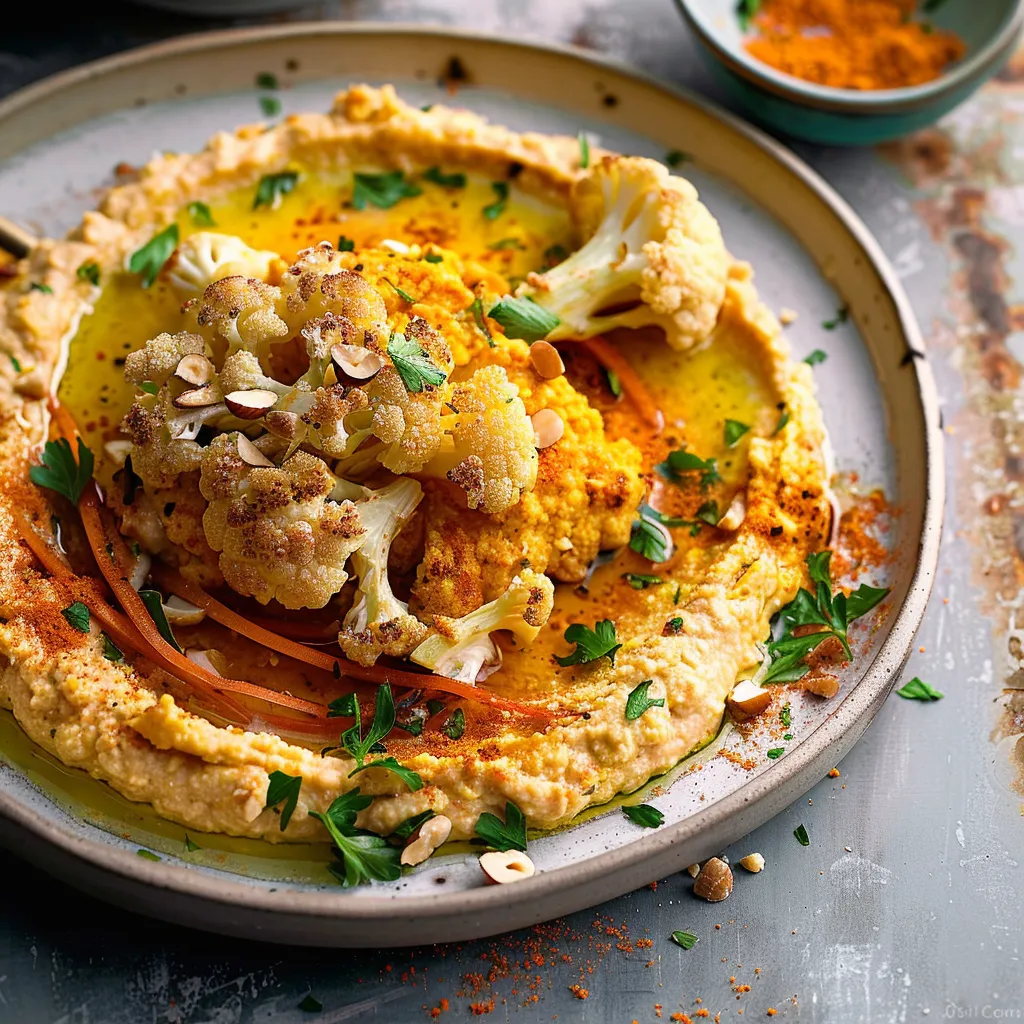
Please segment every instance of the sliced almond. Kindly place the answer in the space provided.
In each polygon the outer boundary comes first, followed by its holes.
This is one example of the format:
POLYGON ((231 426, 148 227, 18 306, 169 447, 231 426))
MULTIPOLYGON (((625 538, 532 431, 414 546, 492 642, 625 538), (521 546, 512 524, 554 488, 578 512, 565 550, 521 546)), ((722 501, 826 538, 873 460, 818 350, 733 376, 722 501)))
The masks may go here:
POLYGON ((564 423, 558 413, 550 409, 542 409, 533 415, 532 419, 535 435, 535 446, 539 449, 544 449, 553 445, 559 441, 564 433, 564 423))
POLYGON ((751 873, 759 873, 765 867, 765 861, 763 856, 759 853, 753 853, 745 856, 738 861, 739 865, 751 873))
POLYGON ((39 368, 32 368, 19 373, 14 382, 14 391, 24 398, 32 400, 39 400, 45 397, 47 393, 47 385, 39 368))
POLYGON ((695 895, 710 902, 718 902, 727 898, 731 893, 733 886, 733 877, 731 867, 721 859, 716 857, 709 860, 702 867, 694 882, 693 891, 695 895))
POLYGON ((480 856, 480 864, 489 884, 505 884, 531 877, 535 874, 535 867, 531 859, 524 852, 511 850, 506 852, 496 851, 490 851, 480 856))
POLYGON ((531 363, 536 373, 543 379, 554 379, 562 375, 565 370, 564 363, 557 349, 549 342, 541 340, 534 343, 530 348, 530 355, 531 363))
POLYGON ((742 525, 745 519, 747 510, 746 494, 742 491, 735 496, 728 509, 717 524, 717 528, 727 531, 735 531, 742 525))
POLYGON ((332 363, 339 378, 346 376, 354 380, 368 380, 377 374, 383 366, 383 360, 377 352, 363 346, 338 343, 332 346, 331 351, 332 363))
POLYGON ((204 610, 185 601, 176 595, 171 595, 162 603, 165 616, 169 624, 177 626, 186 626, 195 625, 203 621, 206 615, 204 610))
POLYGON ((184 392, 173 400, 173 405, 178 408, 199 408, 217 404, 220 399, 211 383, 206 385, 188 390, 184 392))
POLYGON ((243 462, 252 467, 265 468, 274 468, 274 463, 269 459, 243 434, 238 434, 237 446, 238 453, 243 462))
POLYGON ((293 440, 299 433, 301 419, 296 413, 277 410, 272 410, 266 413, 264 422, 269 433, 285 440, 293 440))
POLYGON ((436 815, 421 826, 414 838, 402 851, 401 860, 402 865, 415 866, 428 859, 448 838, 452 829, 452 821, 444 815, 436 815))
POLYGON ((771 704, 771 696, 769 691, 759 686, 750 680, 744 680, 737 684, 726 699, 726 705, 733 718, 738 721, 745 721, 763 712, 771 704))
POLYGON ((215 368, 213 364, 206 356, 199 353, 191 353, 183 357, 179 362, 174 372, 174 376, 183 381, 196 387, 201 387, 209 383, 213 378, 215 368))
POLYGON ((225 396, 224 401, 230 411, 238 418, 248 420, 257 419, 269 412, 277 402, 278 396, 272 391, 261 389, 251 389, 232 392, 225 396))

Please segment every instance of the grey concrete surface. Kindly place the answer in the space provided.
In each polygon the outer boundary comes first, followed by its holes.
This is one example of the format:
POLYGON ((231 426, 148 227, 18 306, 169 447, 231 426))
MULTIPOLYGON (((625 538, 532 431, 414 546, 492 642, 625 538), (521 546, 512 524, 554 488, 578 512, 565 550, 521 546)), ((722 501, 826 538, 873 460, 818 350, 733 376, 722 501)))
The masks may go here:
MULTIPOLYGON (((220 1024, 375 1021, 390 1024, 474 1016, 532 1024, 556 1020, 614 1024, 693 1019, 769 1019, 850 1022, 870 1021, 1023 1019, 1024 821, 1011 751, 1024 724, 1007 711, 1006 677, 1019 668, 1016 613, 1022 602, 1019 428, 1024 342, 1020 269, 1014 243, 1024 224, 1024 96, 1011 71, 932 132, 884 152, 797 148, 864 216, 902 276, 928 339, 944 402, 950 494, 942 563, 932 603, 906 675, 924 677, 947 695, 928 706, 893 696, 855 751, 807 796, 726 852, 734 859, 756 849, 767 859, 763 875, 741 878, 729 902, 716 907, 691 898, 687 876, 671 878, 570 919, 492 940, 410 951, 322 952, 243 943, 162 925, 102 905, 6 855, 0 856, 0 1021, 15 1024, 220 1024), (686 952, 668 941, 675 928, 698 934, 698 945, 686 952), (324 1006, 319 1014, 298 1009, 307 992, 324 1006), (802 822, 812 841, 798 846, 792 830, 802 822)), ((378 0, 311 5, 287 17, 434 21, 572 42, 612 53, 664 77, 714 95, 670 0, 378 0)), ((42 14, 24 29, 19 15, 0 32, 0 95, 83 60, 201 27, 250 22, 200 21, 119 3, 102 3, 61 17, 49 34, 42 14)))

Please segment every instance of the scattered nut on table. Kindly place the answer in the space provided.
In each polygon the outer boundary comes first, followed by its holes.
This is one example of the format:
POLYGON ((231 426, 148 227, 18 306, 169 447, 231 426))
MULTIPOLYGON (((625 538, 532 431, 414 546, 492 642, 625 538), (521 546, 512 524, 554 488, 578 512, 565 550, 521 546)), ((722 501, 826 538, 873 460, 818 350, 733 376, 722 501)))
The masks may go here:
POLYGON ((688 866, 686 870, 690 875, 691 877, 696 878, 700 871, 700 863, 695 863, 688 866))
POLYGON ((763 857, 760 853, 752 853, 745 856, 738 861, 739 865, 751 873, 758 873, 765 867, 765 861, 763 857))
POLYGON ((733 886, 733 875, 730 866, 719 858, 715 857, 705 862, 695 880, 693 890, 695 895, 710 902, 718 902, 724 900, 731 894, 733 886))

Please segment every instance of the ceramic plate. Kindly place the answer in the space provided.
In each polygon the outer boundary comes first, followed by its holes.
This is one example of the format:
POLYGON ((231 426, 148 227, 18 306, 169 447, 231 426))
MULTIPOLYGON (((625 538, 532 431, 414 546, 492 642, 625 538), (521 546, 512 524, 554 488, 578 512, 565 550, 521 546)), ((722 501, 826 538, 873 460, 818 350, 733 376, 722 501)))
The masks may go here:
POLYGON ((412 103, 455 102, 515 128, 574 134, 582 127, 610 149, 662 158, 673 149, 687 153, 686 170, 721 223, 730 251, 754 263, 760 293, 772 307, 796 309, 800 318, 786 330, 798 357, 823 347, 830 358, 815 370, 840 472, 857 474, 861 488, 882 487, 899 513, 889 533, 889 609, 831 702, 794 694, 792 740, 778 761, 764 757, 767 738, 727 735, 645 795, 667 815, 663 828, 642 832, 619 813, 591 815, 571 828, 530 842, 539 874, 513 886, 484 886, 469 848, 434 859, 397 883, 342 891, 326 872, 327 846, 286 846, 195 835, 203 850, 185 854, 183 829, 44 756, 24 740, 7 712, 0 712, 0 840, 93 893, 157 916, 231 934, 323 946, 397 945, 468 938, 522 926, 601 902, 707 857, 777 813, 831 769, 859 737, 884 699, 907 655, 925 607, 937 558, 943 491, 938 404, 914 318, 897 280, 864 226, 833 191, 785 148, 705 102, 586 53, 415 27, 321 23, 186 37, 89 65, 33 86, 0 104, 0 212, 37 232, 59 235, 76 224, 121 160, 140 164, 155 150, 194 150, 217 130, 261 119, 253 77, 268 70, 280 78, 285 112, 328 109, 334 92, 352 82, 393 82, 412 103), (467 75, 453 100, 440 82, 456 57, 467 75), (828 333, 820 325, 846 304, 850 319, 828 333), (159 862, 138 857, 140 847, 158 852, 159 862))

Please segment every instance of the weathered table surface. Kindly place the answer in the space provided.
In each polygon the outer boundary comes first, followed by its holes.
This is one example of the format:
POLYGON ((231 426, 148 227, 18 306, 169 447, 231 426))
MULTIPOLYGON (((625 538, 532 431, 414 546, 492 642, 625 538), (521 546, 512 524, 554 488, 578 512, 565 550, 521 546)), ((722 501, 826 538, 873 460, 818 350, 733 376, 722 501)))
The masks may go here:
MULTIPOLYGON (((1024 304, 1016 305, 1014 232, 1024 231, 1024 92, 1024 59, 942 125, 883 152, 798 148, 872 227, 905 283, 928 340, 944 403, 950 494, 942 561, 930 609, 908 670, 946 692, 945 700, 927 705, 892 697, 840 772, 727 852, 734 859, 757 849, 767 860, 766 872, 717 907, 692 898, 687 878, 672 878, 570 919, 492 940, 414 951, 326 952, 240 943, 155 923, 93 901, 6 855, 0 856, 0 1020, 20 1024, 182 1024, 377 1020, 391 1024, 485 1013, 527 1024, 545 1021, 637 1022, 736 1015, 850 1022, 916 1019, 1024 1019, 1024 883, 1018 859, 1024 847, 1022 799, 1024 700, 1022 661, 1024 554, 1024 304), (692 930, 701 940, 688 952, 667 941, 673 929, 692 930), (318 1015, 301 1012, 297 1004, 310 991, 325 1007, 318 1015), (802 822, 812 838, 808 849, 797 845, 792 830, 802 822)), ((434 21, 572 42, 611 53, 714 96, 671 0, 431 0, 343 0, 310 7, 290 17, 434 21)), ((0 94, 83 60, 212 24, 110 2, 62 15, 52 34, 6 27, 0 41, 0 94)))

